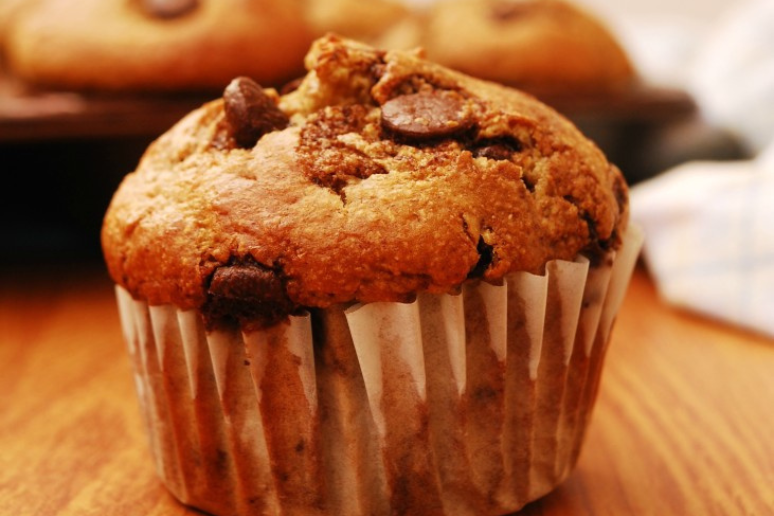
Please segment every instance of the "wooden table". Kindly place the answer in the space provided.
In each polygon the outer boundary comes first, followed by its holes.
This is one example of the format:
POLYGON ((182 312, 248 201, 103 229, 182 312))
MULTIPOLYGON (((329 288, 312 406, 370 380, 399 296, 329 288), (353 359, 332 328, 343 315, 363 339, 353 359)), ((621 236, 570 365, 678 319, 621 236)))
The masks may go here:
MULTIPOLYGON (((577 469, 557 491, 525 508, 520 515, 774 515, 774 342, 672 309, 661 303, 645 270, 638 269, 617 323, 591 428, 577 469)), ((158 482, 147 447, 133 388, 131 368, 123 345, 111 285, 100 270, 36 274, 5 270, 0 278, 0 515, 174 515, 199 514, 178 504, 158 482)))

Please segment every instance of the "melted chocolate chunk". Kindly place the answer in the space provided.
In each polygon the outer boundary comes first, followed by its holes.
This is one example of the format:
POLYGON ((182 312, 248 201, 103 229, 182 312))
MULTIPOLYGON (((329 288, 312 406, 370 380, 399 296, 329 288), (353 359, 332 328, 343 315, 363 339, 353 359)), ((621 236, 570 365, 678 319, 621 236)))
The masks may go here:
POLYGON ((474 155, 477 157, 484 157, 491 160, 501 161, 505 161, 510 159, 513 151, 504 146, 496 145, 489 145, 476 149, 474 155))
POLYGON ((391 133, 411 141, 424 141, 442 138, 451 138, 465 134, 473 125, 472 117, 466 112, 464 99, 458 94, 453 91, 432 91, 415 93, 396 97, 384 103, 381 107, 381 122, 384 129, 391 133))
POLYGON ((513 154, 522 150, 520 142, 511 137, 507 136, 498 138, 484 139, 476 142, 472 151, 475 157, 484 157, 488 159, 501 161, 510 160, 513 154))
POLYGON ((168 19, 178 17, 193 11, 199 4, 199 0, 141 0, 141 6, 146 13, 154 17, 168 19))
POLYGON ((614 231, 610 239, 600 239, 597 228, 596 222, 589 213, 581 210, 580 215, 581 219, 587 224, 589 235, 589 243, 580 252, 588 258, 592 267, 596 267, 605 263, 605 259, 608 255, 617 237, 614 231))
POLYGON ((278 271, 263 266, 253 262, 246 262, 222 266, 216 269, 207 288, 207 300, 202 309, 209 327, 220 325, 234 326, 238 324, 266 327, 276 323, 283 319, 293 311, 294 306, 287 295, 283 279, 278 271))
POLYGON ((479 255, 479 259, 475 266, 469 271, 467 278, 478 278, 482 277, 493 261, 494 257, 493 246, 484 241, 483 237, 479 237, 477 245, 477 251, 479 255))
POLYGON ((535 183, 528 177, 523 173, 522 174, 520 178, 525 187, 528 192, 533 193, 535 192, 535 183))
POLYGON ((264 134, 285 128, 289 123, 289 119, 286 114, 279 109, 273 99, 266 94, 259 84, 246 77, 240 77, 233 80, 226 88, 223 95, 226 119, 231 128, 233 136, 237 144, 244 148, 252 148, 264 134))

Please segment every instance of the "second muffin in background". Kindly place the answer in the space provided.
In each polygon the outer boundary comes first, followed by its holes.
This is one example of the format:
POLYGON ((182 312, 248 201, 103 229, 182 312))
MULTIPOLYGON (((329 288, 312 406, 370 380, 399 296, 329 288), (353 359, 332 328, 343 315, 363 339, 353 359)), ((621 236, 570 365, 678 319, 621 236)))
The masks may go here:
POLYGON ((236 75, 247 74, 268 85, 279 85, 303 73, 303 57, 313 37, 298 0, 84 0, 34 0, 9 21, 4 39, 9 74, 32 85, 61 89, 121 92, 219 91, 236 75))
POLYGON ((377 43, 386 48, 408 49, 419 46, 425 49, 428 59, 473 76, 520 88, 540 96, 606 95, 632 87, 637 75, 625 51, 609 28, 597 17, 571 1, 559 0, 439 0, 414 18, 408 18, 387 31, 377 43))

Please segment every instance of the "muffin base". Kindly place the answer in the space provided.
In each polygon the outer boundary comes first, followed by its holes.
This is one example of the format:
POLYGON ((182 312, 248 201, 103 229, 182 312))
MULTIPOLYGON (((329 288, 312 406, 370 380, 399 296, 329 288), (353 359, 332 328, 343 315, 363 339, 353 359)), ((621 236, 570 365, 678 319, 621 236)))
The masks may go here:
POLYGON ((513 512, 553 489, 569 474, 577 460, 595 400, 609 336, 643 240, 638 228, 630 227, 621 250, 591 268, 587 260, 549 262, 543 277, 521 272, 507 276, 502 287, 483 283, 465 285, 460 296, 421 294, 414 303, 382 303, 318 310, 262 331, 206 331, 198 313, 169 306, 149 306, 116 286, 121 320, 134 369, 137 390, 157 470, 170 491, 184 503, 218 515, 334 514, 339 515, 495 515, 513 512))

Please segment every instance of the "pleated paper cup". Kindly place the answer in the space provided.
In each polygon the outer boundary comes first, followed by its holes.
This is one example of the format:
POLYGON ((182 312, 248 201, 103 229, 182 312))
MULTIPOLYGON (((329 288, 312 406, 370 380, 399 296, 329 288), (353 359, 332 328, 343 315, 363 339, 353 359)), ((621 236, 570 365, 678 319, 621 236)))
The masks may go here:
POLYGON ((118 304, 152 451, 159 474, 172 493, 182 502, 218 515, 496 515, 509 513, 552 490, 569 474, 577 460, 597 392, 602 365, 612 327, 642 243, 641 231, 631 226, 621 249, 592 267, 587 259, 549 262, 543 276, 521 273, 508 275, 500 287, 481 282, 467 284, 459 295, 421 294, 414 303, 377 303, 319 310, 260 331, 206 331, 199 313, 168 306, 150 306, 117 287, 118 304))

